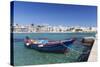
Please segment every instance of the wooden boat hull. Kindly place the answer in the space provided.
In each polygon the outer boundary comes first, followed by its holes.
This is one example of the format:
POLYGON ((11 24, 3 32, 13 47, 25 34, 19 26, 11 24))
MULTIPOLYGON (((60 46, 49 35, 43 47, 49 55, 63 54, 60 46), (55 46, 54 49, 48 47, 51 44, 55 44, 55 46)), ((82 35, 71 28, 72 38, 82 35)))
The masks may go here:
POLYGON ((67 47, 64 47, 67 46, 73 43, 75 41, 73 40, 66 41, 68 40, 64 41, 61 45, 61 43, 53 44, 48 44, 50 45, 46 44, 42 47, 40 47, 38 46, 42 44, 32 44, 27 46, 25 43, 25 45, 26 47, 34 49, 40 51, 46 52, 50 52, 63 53, 67 51, 67 47), (64 45, 65 46, 63 46, 63 45, 64 45))

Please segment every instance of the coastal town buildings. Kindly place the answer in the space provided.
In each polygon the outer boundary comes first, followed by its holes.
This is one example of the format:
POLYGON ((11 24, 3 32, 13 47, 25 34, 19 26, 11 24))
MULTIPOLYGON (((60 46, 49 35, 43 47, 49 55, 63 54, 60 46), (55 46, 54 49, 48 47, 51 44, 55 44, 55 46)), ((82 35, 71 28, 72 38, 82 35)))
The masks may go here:
POLYGON ((87 27, 75 26, 69 27, 71 26, 60 26, 62 25, 57 26, 45 25, 36 25, 32 24, 28 25, 21 25, 17 24, 13 26, 12 25, 13 31, 13 32, 17 33, 24 32, 22 33, 26 32, 30 33, 31 32, 40 32, 38 33, 45 32, 59 32, 57 33, 64 32, 96 32, 96 30, 97 32, 96 27, 87 27))

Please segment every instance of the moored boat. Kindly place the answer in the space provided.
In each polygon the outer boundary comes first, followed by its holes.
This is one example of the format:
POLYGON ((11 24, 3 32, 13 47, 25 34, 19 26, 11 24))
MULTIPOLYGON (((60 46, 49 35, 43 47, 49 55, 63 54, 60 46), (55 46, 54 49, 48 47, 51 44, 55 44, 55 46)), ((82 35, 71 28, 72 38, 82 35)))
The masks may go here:
POLYGON ((52 52, 65 53, 67 50, 67 46, 71 44, 75 41, 75 39, 61 40, 52 41, 50 40, 34 40, 27 37, 26 38, 24 42, 24 43, 26 47, 34 49, 40 51, 48 52, 52 52))

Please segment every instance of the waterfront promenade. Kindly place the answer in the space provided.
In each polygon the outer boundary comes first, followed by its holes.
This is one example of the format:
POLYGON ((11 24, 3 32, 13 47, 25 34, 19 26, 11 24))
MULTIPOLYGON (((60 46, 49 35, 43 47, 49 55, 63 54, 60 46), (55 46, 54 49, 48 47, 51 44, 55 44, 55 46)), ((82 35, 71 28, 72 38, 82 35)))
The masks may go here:
POLYGON ((90 55, 88 59, 89 62, 96 62, 97 60, 97 44, 98 40, 96 38, 95 41, 93 45, 92 49, 90 53, 90 55))

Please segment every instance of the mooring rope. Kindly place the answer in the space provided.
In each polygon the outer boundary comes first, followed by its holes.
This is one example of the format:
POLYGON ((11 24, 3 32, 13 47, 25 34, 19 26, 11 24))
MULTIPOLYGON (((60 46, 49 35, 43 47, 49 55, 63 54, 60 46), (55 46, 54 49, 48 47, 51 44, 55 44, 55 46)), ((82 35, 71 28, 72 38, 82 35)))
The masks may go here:
POLYGON ((71 49, 71 50, 76 52, 80 54, 86 54, 91 51, 85 52, 80 52, 67 46, 65 44, 61 44, 65 47, 71 49))

